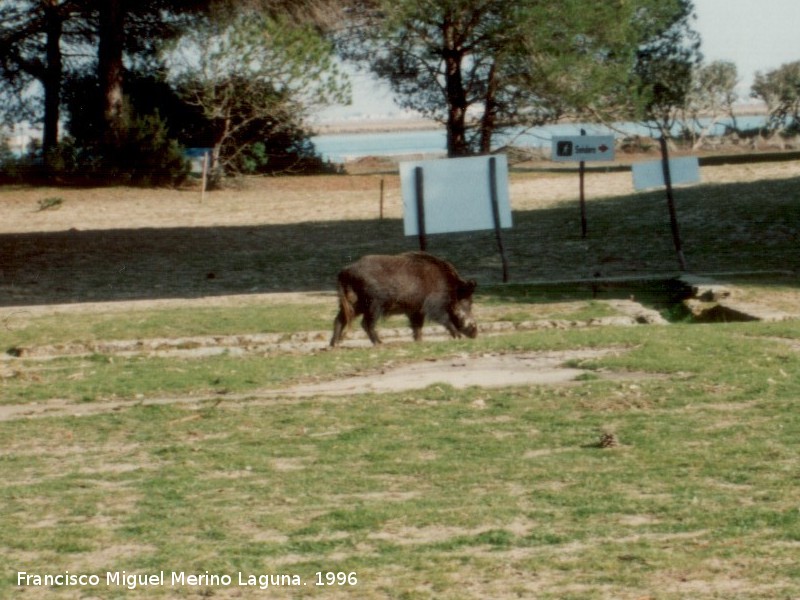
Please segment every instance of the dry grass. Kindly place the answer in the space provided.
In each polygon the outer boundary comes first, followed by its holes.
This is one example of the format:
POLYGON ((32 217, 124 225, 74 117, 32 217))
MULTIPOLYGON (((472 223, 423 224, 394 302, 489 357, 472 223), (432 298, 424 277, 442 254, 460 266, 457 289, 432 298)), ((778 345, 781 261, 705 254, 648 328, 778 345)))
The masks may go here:
MULTIPOLYGON (((365 252, 391 253, 416 248, 417 240, 402 235, 400 190, 397 175, 364 175, 246 179, 236 188, 210 194, 202 204, 197 190, 2 188, 0 202, 4 217, 0 226, 0 306, 77 302, 204 298, 216 296, 331 289, 337 270, 365 252), (57 194, 63 201, 58 211, 39 211, 38 202, 57 194), (385 180, 384 219, 378 220, 380 180, 385 180)), ((577 177, 573 172, 513 172, 510 185, 515 227, 505 233, 512 281, 627 276, 672 273, 677 269, 662 194, 633 194, 629 172, 588 174, 589 240, 580 240, 577 210, 577 177)), ((797 268, 797 179, 800 175, 800 161, 703 168, 704 185, 677 191, 681 224, 689 268, 694 271, 789 270, 797 268)), ((492 231, 431 237, 429 249, 450 258, 464 274, 476 277, 483 285, 499 281, 500 264, 492 231)))

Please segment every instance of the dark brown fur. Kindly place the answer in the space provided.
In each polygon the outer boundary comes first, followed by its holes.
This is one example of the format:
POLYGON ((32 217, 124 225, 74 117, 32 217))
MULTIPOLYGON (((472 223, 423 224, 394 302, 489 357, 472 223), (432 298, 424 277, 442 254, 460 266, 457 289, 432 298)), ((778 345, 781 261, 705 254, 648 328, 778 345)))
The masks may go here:
POLYGON ((337 285, 340 309, 334 322, 334 329, 330 345, 335 346, 341 341, 356 316, 363 315, 362 325, 373 345, 381 342, 374 328, 381 317, 397 314, 406 314, 409 320, 415 340, 420 340, 422 327, 426 318, 442 324, 453 337, 467 336, 476 337, 477 327, 471 314, 472 296, 477 284, 474 280, 464 281, 451 263, 424 252, 409 252, 398 255, 369 255, 344 268, 339 274, 337 285))

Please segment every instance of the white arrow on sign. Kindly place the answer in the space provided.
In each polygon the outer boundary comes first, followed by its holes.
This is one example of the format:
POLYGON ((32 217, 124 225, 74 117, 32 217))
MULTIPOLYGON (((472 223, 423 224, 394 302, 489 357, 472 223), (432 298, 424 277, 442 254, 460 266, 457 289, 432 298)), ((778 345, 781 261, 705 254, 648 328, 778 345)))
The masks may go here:
POLYGON ((614 136, 561 136, 552 138, 552 160, 562 162, 597 161, 614 161, 614 136))

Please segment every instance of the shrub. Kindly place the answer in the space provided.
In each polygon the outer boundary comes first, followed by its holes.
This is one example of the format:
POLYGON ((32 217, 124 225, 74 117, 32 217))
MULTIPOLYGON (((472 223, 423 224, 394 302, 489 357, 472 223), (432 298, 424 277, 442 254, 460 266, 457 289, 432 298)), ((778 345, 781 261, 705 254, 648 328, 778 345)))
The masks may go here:
POLYGON ((169 138, 167 123, 156 113, 133 119, 119 153, 119 164, 115 166, 120 170, 122 178, 127 179, 132 185, 166 185, 175 186, 183 182, 189 174, 189 164, 184 156, 183 149, 176 140, 169 138))

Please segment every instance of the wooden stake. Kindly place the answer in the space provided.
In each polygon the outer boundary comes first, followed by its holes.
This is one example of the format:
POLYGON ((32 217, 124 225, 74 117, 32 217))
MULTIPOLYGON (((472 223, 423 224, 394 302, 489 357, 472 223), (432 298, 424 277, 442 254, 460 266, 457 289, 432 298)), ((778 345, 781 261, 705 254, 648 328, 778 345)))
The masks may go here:
POLYGON ((201 203, 204 203, 207 184, 208 162, 209 156, 207 151, 203 155, 202 171, 201 182, 201 203))
POLYGON ((379 211, 379 217, 382 221, 384 217, 384 180, 385 179, 381 178, 380 183, 380 188, 379 211))

